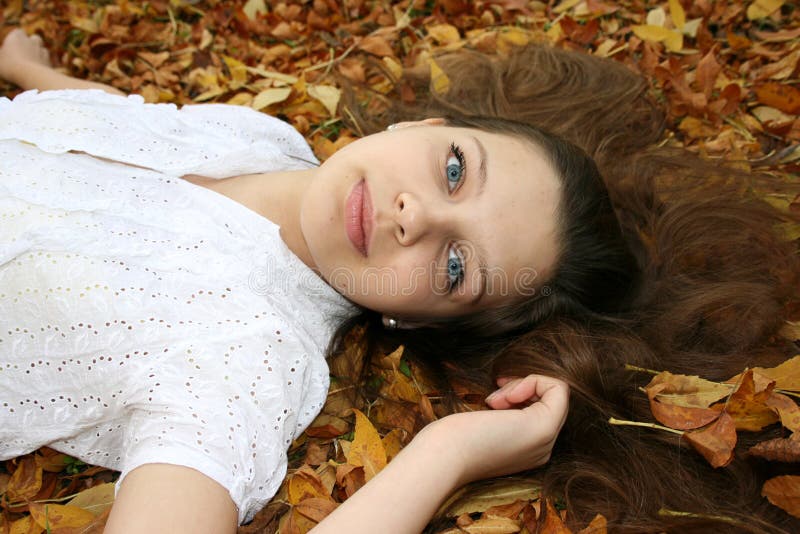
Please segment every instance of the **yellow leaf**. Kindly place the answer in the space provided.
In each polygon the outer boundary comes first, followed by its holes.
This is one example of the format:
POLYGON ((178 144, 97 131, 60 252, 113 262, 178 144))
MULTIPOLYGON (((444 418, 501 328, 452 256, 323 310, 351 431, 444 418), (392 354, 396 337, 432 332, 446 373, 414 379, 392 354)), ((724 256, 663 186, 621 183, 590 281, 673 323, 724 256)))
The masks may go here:
POLYGON ((335 87, 327 85, 308 85, 307 93, 310 97, 314 98, 323 104, 332 117, 336 116, 338 104, 341 95, 341 91, 335 87))
POLYGON ((95 515, 88 511, 77 507, 53 504, 30 503, 30 509, 31 515, 38 525, 48 530, 48 532, 68 528, 78 528, 86 526, 94 521, 95 515))
POLYGON ((557 41, 562 37, 563 33, 560 23, 554 23, 545 33, 549 40, 553 43, 557 41))
POLYGON ((755 0, 747 9, 747 18, 750 20, 754 20, 768 16, 780 8, 784 4, 783 0, 755 0))
POLYGON ((437 43, 445 45, 457 42, 461 39, 457 28, 449 24, 439 24, 427 28, 429 34, 437 43))
POLYGON ((36 523, 31 516, 26 516, 13 522, 10 526, 10 534, 40 534, 44 529, 36 523))
POLYGON ((431 88, 437 94, 442 95, 448 93, 450 86, 450 79, 437 63, 431 58, 430 61, 430 66, 431 88))
POLYGON ((242 9, 246 16, 251 20, 255 20, 258 13, 267 13, 268 11, 266 6, 264 0, 248 0, 245 4, 242 9))
POLYGON ((9 500, 13 502, 22 501, 33 498, 41 489, 43 472, 42 468, 36 464, 35 459, 31 456, 26 456, 20 461, 10 479, 6 490, 6 494, 9 500))
POLYGON ((583 0, 565 0, 552 10, 554 13, 559 14, 567 11, 575 6, 583 0))
POLYGON ((228 100, 225 104, 234 105, 249 106, 253 99, 253 95, 247 92, 240 92, 235 95, 228 100))
POLYGON ((235 90, 241 87, 247 83, 247 68, 243 63, 229 56, 222 56, 231 74, 231 81, 228 87, 232 90, 235 90))
POLYGON ((90 512, 96 516, 102 513, 113 504, 115 496, 115 484, 111 482, 103 484, 100 484, 80 492, 74 498, 67 502, 67 505, 84 509, 90 512))
POLYGON ((287 493, 289 503, 295 505, 308 498, 319 498, 331 500, 330 494, 326 493, 326 488, 317 474, 304 465, 289 478, 287 493))
POLYGON ((402 445, 403 437, 405 433, 401 428, 395 428, 389 432, 382 440, 386 452, 387 462, 390 461, 399 453, 403 446, 402 445))
POLYGON ((365 478, 367 482, 386 466, 386 452, 380 437, 377 431, 369 420, 361 411, 354 409, 356 419, 354 439, 346 457, 349 464, 356 466, 363 466, 364 470, 365 478))
POLYGON ((273 71, 269 71, 265 69, 258 67, 249 67, 249 66, 245 68, 249 72, 261 76, 265 78, 276 80, 290 85, 294 84, 298 81, 297 77, 278 72, 273 71))
POLYGON ((401 64, 393 58, 389 56, 384 56, 382 60, 394 79, 397 80, 401 78, 403 74, 403 68, 401 64))
POLYGON ((251 107, 256 110, 260 110, 273 104, 285 101, 289 96, 292 90, 290 87, 285 87, 281 88, 272 88, 262 91, 257 95, 256 95, 251 104, 251 107))
POLYGON ((669 0, 668 4, 671 17, 674 24, 676 28, 680 30, 684 27, 686 20, 685 12, 679 0, 669 0))
POLYGON ((541 491, 532 482, 523 480, 510 480, 506 481, 501 479, 495 482, 481 493, 472 495, 465 500, 461 498, 465 490, 463 488, 451 496, 447 501, 459 503, 455 506, 446 507, 448 516, 455 517, 468 513, 483 512, 494 506, 502 505, 519 499, 528 501, 538 499, 541 491))
POLYGON ((485 517, 479 519, 472 523, 461 528, 466 532, 470 534, 511 534, 520 532, 521 528, 517 521, 504 517, 485 517))
POLYGON ((514 46, 525 46, 530 40, 530 35, 526 32, 518 28, 511 27, 506 31, 502 31, 499 35, 500 41, 514 46))
POLYGON ((663 42, 667 50, 675 52, 681 50, 683 46, 683 34, 659 26, 649 25, 632 25, 631 28, 636 36, 644 40, 652 42, 663 42))

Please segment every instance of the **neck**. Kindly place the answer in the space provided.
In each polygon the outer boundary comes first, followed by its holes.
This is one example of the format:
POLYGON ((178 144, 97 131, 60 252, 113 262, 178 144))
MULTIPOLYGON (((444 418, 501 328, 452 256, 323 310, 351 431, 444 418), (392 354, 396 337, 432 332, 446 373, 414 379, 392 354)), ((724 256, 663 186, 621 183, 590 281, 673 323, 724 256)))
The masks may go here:
POLYGON ((252 194, 253 209, 280 227, 280 235, 287 247, 296 255, 310 268, 317 273, 316 265, 312 258, 301 229, 300 218, 300 210, 303 197, 314 176, 315 169, 296 171, 282 171, 238 177, 243 180, 243 184, 252 194))

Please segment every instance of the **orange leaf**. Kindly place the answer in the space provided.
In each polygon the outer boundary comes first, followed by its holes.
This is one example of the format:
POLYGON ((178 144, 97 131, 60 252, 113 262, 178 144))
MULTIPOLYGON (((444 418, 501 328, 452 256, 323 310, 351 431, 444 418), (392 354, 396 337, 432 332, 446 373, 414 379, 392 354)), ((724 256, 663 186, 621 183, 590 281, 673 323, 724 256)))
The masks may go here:
POLYGON ((304 466, 294 473, 288 481, 288 487, 287 491, 289 504, 297 505, 302 501, 309 498, 326 498, 331 499, 318 475, 307 466, 304 466))
POLYGON ((316 418, 312 424, 313 426, 308 428, 305 432, 308 436, 322 438, 332 438, 337 437, 349 431, 349 424, 341 418, 325 414, 321 414, 316 418))
POLYGON ((700 61, 697 66, 696 73, 696 80, 699 90, 709 99, 713 90, 716 79, 721 70, 721 66, 717 63, 713 48, 700 61))
POLYGON ((546 499, 546 510, 544 516, 544 520, 540 532, 550 534, 572 534, 570 530, 564 524, 559 514, 553 506, 550 500, 546 499))
POLYGON ((29 507, 31 515, 39 526, 57 534, 77 534, 94 521, 95 515, 88 511, 78 507, 53 504, 30 503, 29 507))
POLYGON ((758 431, 779 420, 778 416, 764 403, 771 394, 775 384, 770 381, 765 383, 761 381, 760 387, 756 387, 753 370, 749 369, 745 372, 737 389, 731 396, 725 405, 719 404, 715 406, 721 407, 732 417, 738 430, 758 431))
POLYGON ((731 417, 724 411, 715 422, 699 430, 684 433, 684 438, 699 452, 706 458, 713 467, 724 467, 732 461, 734 456, 733 451, 737 438, 735 425, 731 417))
POLYGON ((386 452, 380 437, 377 431, 369 420, 361 411, 353 409, 356 418, 354 439, 346 457, 349 464, 357 466, 363 466, 365 477, 367 482, 386 466, 386 452))
POLYGON ((790 114, 796 114, 800 113, 800 89, 791 85, 774 82, 768 82, 754 87, 754 91, 758 101, 790 114))
POLYGON ((366 52, 379 56, 393 56, 394 54, 392 47, 389 44, 383 37, 377 36, 367 36, 360 41, 358 47, 366 52))
POLYGON ((782 425, 793 432, 800 430, 800 408, 792 399, 785 395, 773 392, 765 401, 766 405, 773 409, 779 415, 782 425))
POLYGON ((598 513, 586 527, 578 532, 578 534, 607 534, 607 520, 603 515, 598 513))
POLYGON ((33 456, 25 456, 19 462, 9 481, 6 493, 10 501, 14 502, 27 500, 32 498, 41 490, 43 472, 42 468, 38 466, 33 456))
POLYGON ((648 386, 647 391, 650 402, 650 408, 655 418, 661 423, 671 428, 682 430, 689 430, 699 428, 708 424, 719 416, 719 411, 707 408, 688 407, 662 403, 657 400, 657 394, 666 388, 668 384, 662 383, 652 387, 648 386))
POLYGON ((769 502, 796 517, 800 517, 800 476, 794 476, 789 475, 775 477, 766 481, 762 489, 762 495, 768 498, 769 502))
POLYGON ((645 388, 648 391, 661 384, 666 385, 655 394, 659 401, 679 406, 702 408, 707 408, 713 403, 727 396, 732 391, 730 387, 719 383, 703 379, 698 376, 675 374, 665 371, 655 376, 645 388))

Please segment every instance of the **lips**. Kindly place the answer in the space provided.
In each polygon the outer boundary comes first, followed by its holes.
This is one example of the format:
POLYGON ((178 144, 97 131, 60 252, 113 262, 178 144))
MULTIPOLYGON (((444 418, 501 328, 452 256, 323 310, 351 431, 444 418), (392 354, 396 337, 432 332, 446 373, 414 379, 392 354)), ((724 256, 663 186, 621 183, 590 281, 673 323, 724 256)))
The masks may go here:
POLYGON ((346 199, 345 212, 345 228, 347 236, 354 247, 362 256, 367 257, 373 224, 373 210, 370 196, 364 178, 355 185, 346 199))

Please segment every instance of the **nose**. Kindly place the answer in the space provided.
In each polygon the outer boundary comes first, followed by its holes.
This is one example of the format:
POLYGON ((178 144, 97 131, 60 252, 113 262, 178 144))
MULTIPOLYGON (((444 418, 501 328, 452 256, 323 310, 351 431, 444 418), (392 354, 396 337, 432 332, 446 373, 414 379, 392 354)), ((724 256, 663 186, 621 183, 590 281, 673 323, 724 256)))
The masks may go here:
POLYGON ((399 243, 405 246, 412 245, 429 233, 442 227, 447 219, 443 207, 439 209, 421 201, 417 196, 405 192, 398 195, 394 205, 395 235, 399 243))

